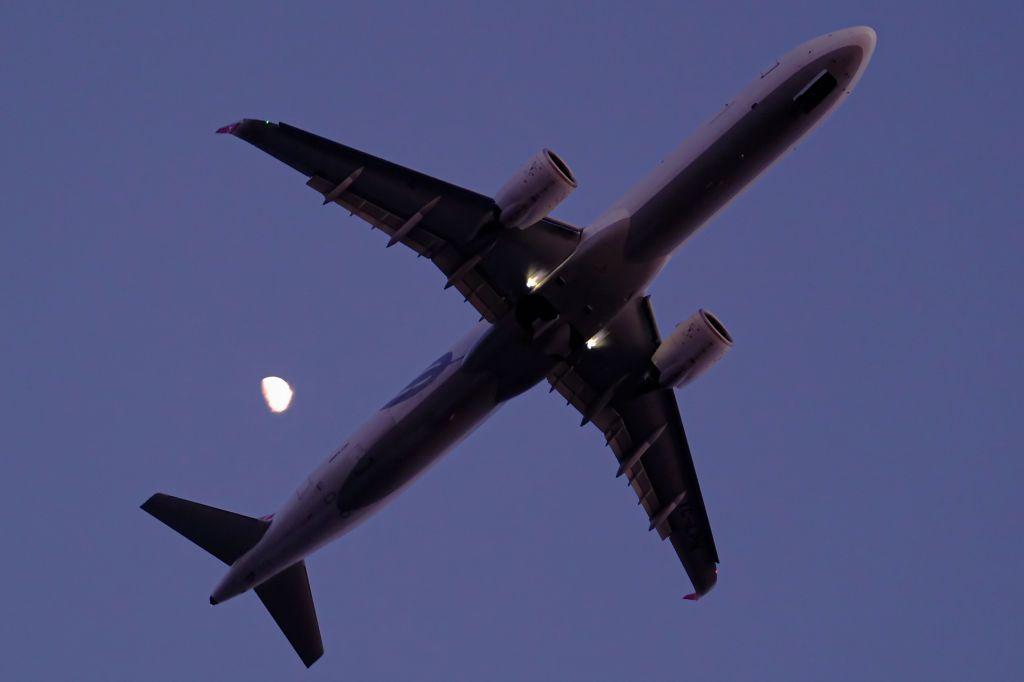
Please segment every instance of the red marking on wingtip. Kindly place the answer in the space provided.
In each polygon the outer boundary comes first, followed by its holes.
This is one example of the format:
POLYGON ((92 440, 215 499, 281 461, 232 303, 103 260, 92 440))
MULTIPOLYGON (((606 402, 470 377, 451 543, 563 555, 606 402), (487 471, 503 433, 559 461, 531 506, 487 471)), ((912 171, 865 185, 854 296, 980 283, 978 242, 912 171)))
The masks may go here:
POLYGON ((236 122, 231 124, 223 126, 217 129, 216 134, 232 134, 236 131, 240 124, 240 122, 236 122))
POLYGON ((691 593, 684 596, 683 599, 693 601, 697 601, 700 597, 695 593, 691 593))

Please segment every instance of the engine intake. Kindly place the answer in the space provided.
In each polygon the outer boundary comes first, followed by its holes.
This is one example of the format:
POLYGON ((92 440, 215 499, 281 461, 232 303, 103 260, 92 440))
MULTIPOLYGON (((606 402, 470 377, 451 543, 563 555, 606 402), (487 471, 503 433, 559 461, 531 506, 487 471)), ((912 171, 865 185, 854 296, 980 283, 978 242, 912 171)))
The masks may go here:
POLYGON ((577 187, 577 182, 567 164, 551 150, 545 148, 531 157, 502 187, 496 195, 495 200, 500 210, 499 221, 508 228, 525 229, 535 224, 545 217, 577 187))
POLYGON ((680 388, 700 376, 725 355, 734 343, 724 326, 712 313, 700 308, 694 315, 676 327, 673 331, 659 346, 652 357, 652 361, 659 373, 659 382, 662 386, 680 388))

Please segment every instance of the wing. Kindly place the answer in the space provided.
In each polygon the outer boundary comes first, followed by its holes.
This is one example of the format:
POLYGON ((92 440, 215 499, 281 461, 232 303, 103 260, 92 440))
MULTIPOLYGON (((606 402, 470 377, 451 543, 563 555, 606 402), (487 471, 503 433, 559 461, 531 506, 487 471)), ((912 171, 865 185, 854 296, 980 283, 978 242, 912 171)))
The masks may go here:
POLYGON ((629 304, 610 325, 596 347, 588 350, 576 359, 559 363, 547 378, 553 387, 584 415, 583 423, 592 422, 601 429, 619 462, 619 475, 624 477, 635 492, 650 521, 650 530, 657 530, 662 539, 669 538, 696 591, 686 598, 695 599, 710 590, 716 582, 718 557, 706 510, 673 390, 651 387, 646 377, 652 354, 661 341, 648 298, 642 297, 629 304))
POLYGON ((324 204, 335 203, 391 236, 387 246, 402 243, 433 261, 447 278, 445 288, 455 287, 491 323, 503 316, 528 289, 527 280, 532 274, 552 271, 572 254, 580 238, 579 229, 548 218, 525 230, 505 229, 498 222, 498 209, 493 199, 282 123, 247 119, 217 130, 245 140, 307 176, 307 185, 324 195, 324 204))

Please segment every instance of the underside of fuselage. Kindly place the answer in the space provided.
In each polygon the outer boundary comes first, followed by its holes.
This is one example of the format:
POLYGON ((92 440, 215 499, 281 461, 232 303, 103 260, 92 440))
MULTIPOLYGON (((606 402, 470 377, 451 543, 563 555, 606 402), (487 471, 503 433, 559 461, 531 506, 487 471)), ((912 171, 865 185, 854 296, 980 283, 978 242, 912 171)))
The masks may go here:
POLYGON ((764 171, 778 160, 825 117, 859 74, 867 52, 861 44, 841 44, 816 55, 813 47, 808 49, 810 59, 767 92, 753 84, 728 105, 735 123, 719 135, 712 122, 705 131, 709 144, 641 204, 629 207, 629 236, 626 243, 626 257, 632 261, 643 261, 667 256, 764 171))

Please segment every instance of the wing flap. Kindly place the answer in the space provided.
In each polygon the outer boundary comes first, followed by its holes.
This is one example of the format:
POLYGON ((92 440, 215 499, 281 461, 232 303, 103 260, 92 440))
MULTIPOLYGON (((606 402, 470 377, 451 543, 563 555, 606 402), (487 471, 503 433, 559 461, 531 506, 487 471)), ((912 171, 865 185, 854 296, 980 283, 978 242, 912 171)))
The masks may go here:
POLYGON ((464 238, 471 238, 473 229, 478 228, 491 216, 495 205, 491 198, 286 124, 244 119, 232 133, 290 166, 307 177, 317 176, 332 180, 336 187, 358 170, 363 170, 354 182, 360 188, 359 193, 368 201, 387 208, 393 213, 409 216, 437 195, 459 197, 440 212, 440 219, 461 232, 464 238))
MULTIPOLYGON (((394 237, 407 220, 376 204, 369 199, 351 190, 343 190, 335 194, 337 188, 341 186, 323 177, 314 175, 307 181, 307 185, 329 198, 333 193, 333 198, 325 203, 336 203, 374 227, 383 231, 390 237, 394 237)), ((425 227, 420 227, 421 219, 412 230, 403 235, 401 241, 419 254, 424 255, 438 250, 446 244, 444 240, 430 233, 425 227)))

